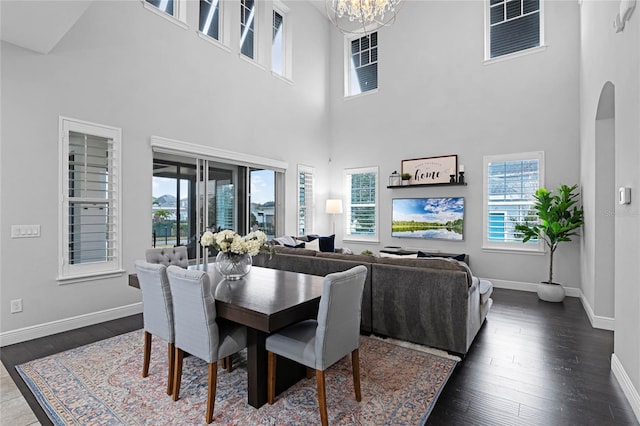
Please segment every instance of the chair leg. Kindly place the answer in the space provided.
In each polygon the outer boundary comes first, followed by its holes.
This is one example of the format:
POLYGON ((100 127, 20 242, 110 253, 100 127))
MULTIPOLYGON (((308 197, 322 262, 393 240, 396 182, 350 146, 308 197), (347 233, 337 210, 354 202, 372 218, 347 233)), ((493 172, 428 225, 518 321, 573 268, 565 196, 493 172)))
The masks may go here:
POLYGON ((306 377, 307 379, 311 379, 313 377, 314 373, 315 370, 309 367, 307 367, 306 370, 306 377))
POLYGON ((174 370, 175 368, 175 347, 174 343, 168 343, 168 370, 167 391, 167 395, 172 395, 173 391, 174 370))
POLYGON ((275 399, 275 392, 276 370, 276 362, 277 358, 275 353, 268 351, 268 375, 267 379, 268 383, 267 401, 270 405, 274 403, 275 399))
POLYGON ((231 356, 227 356, 224 360, 224 366, 229 374, 230 373, 231 373, 233 369, 232 365, 232 361, 231 356))
POLYGON ((148 332, 144 330, 144 345, 143 366, 142 377, 144 378, 148 377, 149 366, 150 362, 150 356, 152 339, 152 335, 148 332))
POLYGON ((323 370, 316 370, 316 376, 318 392, 318 402, 322 426, 328 426, 328 416, 326 402, 325 378, 323 370))
POLYGON ((356 399, 359 403, 361 400, 360 373, 359 366, 359 349, 355 349, 351 354, 352 362, 352 366, 354 385, 356 399))
POLYGON ((176 401, 179 399, 179 394, 181 382, 182 368, 183 365, 184 351, 176 347, 175 350, 175 358, 174 362, 175 364, 174 369, 173 392, 173 400, 176 401))
POLYGON ((215 402, 217 381, 217 362, 213 362, 208 365, 208 394, 207 398, 206 419, 207 425, 213 421, 213 415, 215 402))

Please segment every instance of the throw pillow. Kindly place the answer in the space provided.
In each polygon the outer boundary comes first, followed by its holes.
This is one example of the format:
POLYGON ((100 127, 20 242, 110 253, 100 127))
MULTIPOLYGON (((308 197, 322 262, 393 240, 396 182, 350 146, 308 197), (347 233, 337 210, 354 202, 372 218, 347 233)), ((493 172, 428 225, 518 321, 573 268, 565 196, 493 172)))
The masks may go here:
POLYGON ((466 255, 464 253, 455 256, 451 256, 450 258, 456 260, 464 262, 465 260, 466 255))
POLYGON ((301 243, 294 245, 284 244, 285 247, 296 248, 305 248, 305 242, 301 242, 301 243))
MULTIPOLYGON (((317 239, 312 239, 314 240, 307 241, 305 244, 305 248, 308 249, 318 251, 320 251, 319 240, 317 239)), ((298 243, 304 243, 303 241, 297 240, 298 243)))
POLYGON ((321 252, 334 252, 335 250, 335 235, 331 235, 329 236, 321 236, 318 238, 319 244, 319 248, 321 252))

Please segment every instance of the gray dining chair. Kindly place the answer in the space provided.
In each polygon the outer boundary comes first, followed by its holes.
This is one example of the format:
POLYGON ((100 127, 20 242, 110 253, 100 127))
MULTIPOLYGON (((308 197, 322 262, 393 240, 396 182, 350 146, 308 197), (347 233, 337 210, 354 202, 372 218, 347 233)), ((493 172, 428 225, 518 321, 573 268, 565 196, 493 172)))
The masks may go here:
POLYGON ((156 248, 150 248, 145 251, 145 257, 147 262, 157 264, 162 264, 165 266, 175 265, 186 269, 188 266, 188 251, 186 246, 174 246, 176 247, 156 248))
MULTIPOLYGON (((210 424, 213 419, 217 380, 217 361, 228 357, 246 347, 246 327, 229 321, 217 322, 214 296, 209 278, 206 272, 198 270, 186 270, 176 266, 168 266, 167 273, 174 304, 175 332, 175 356, 173 400, 179 400, 184 352, 188 353, 203 360, 208 363, 208 390, 206 410, 206 422, 210 424)), ((232 363, 228 359, 227 368, 232 363)))
POLYGON ((135 262, 135 267, 142 294, 144 334, 143 377, 148 377, 151 351, 152 336, 156 336, 168 343, 168 367, 167 394, 171 395, 173 391, 174 363, 175 350, 174 346, 175 338, 174 327, 173 304, 165 265, 153 264, 140 260, 135 262))
POLYGON ((361 313, 361 302, 367 271, 365 266, 359 265, 347 271, 329 274, 324 279, 317 320, 306 320, 287 327, 267 337, 265 346, 268 353, 268 403, 272 405, 275 399, 276 355, 285 357, 315 370, 318 392, 318 403, 322 425, 328 425, 324 371, 345 356, 351 354, 355 395, 357 402, 361 400, 359 365, 359 344, 361 313))

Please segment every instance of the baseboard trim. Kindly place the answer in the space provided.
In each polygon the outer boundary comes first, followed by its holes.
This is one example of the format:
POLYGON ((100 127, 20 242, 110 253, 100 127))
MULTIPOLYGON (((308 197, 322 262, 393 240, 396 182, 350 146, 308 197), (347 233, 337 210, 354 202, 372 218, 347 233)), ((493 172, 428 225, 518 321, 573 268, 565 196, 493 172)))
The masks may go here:
POLYGON ((629 376, 628 376, 616 354, 614 353, 611 358, 611 369, 631 406, 637 419, 640 423, 640 396, 638 392, 635 388, 629 376))
POLYGON ((142 312, 142 303, 138 302, 133 304, 72 317, 41 324, 8 331, 0 333, 0 347, 18 343, 46 336, 79 328, 132 315, 137 314, 142 312))
POLYGON ((586 313, 593 328, 606 330, 613 331, 615 330, 615 320, 614 318, 599 316, 595 315, 593 310, 589 302, 584 294, 580 290, 580 298, 584 309, 586 313))
MULTIPOLYGON (((499 288, 531 292, 537 292, 537 283, 521 282, 516 281, 502 280, 490 278, 485 278, 492 282, 495 288, 499 288)), ((566 296, 571 297, 580 297, 581 293, 580 289, 572 287, 564 287, 566 296)))

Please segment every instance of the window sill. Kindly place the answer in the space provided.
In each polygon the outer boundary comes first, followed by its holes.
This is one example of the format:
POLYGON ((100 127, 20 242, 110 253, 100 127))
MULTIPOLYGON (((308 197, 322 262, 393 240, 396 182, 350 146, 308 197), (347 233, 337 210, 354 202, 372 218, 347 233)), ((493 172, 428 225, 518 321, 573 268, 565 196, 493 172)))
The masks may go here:
POLYGON ((267 69, 255 60, 248 57, 241 53, 237 54, 239 55, 240 59, 249 63, 264 71, 267 69))
POLYGON ((221 41, 213 38, 199 31, 197 31, 198 36, 203 40, 209 43, 226 52, 230 53, 231 51, 230 47, 225 44, 221 41))
POLYGON ((377 88, 368 91, 353 95, 346 95, 344 96, 344 100, 346 101, 359 98, 373 94, 378 93, 379 88, 377 88))
POLYGON ((175 17, 161 10, 144 0, 141 0, 144 8, 163 18, 184 29, 189 29, 189 25, 175 17))
POLYGON ((344 242, 354 243, 371 244, 378 244, 381 242, 377 239, 358 239, 351 237, 346 237, 341 240, 344 242))
POLYGON ((486 58, 483 63, 485 65, 489 65, 522 57, 542 52, 546 50, 547 46, 542 44, 541 46, 535 47, 520 51, 508 54, 493 58, 486 58))
POLYGON ((484 247, 481 247, 483 252, 504 253, 520 254, 529 255, 545 255, 546 253, 545 251, 541 251, 536 249, 519 249, 510 247, 508 248, 484 247))
POLYGON ((289 79, 289 78, 277 73, 272 71, 271 73, 273 77, 286 83, 293 86, 294 84, 293 80, 289 79))
POLYGON ((74 283, 90 281, 102 279, 113 278, 121 276, 127 271, 119 269, 121 270, 116 270, 78 275, 59 277, 57 277, 57 280, 60 285, 70 284, 74 283))

